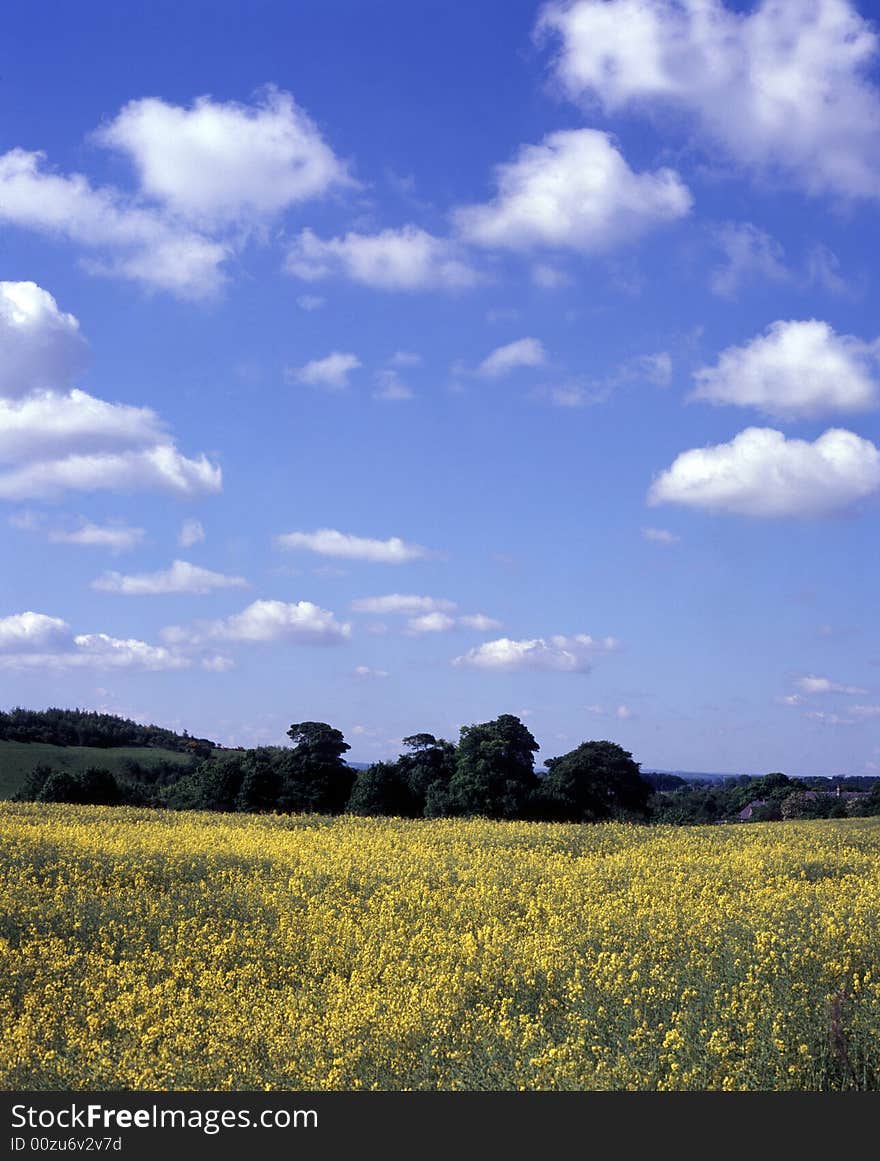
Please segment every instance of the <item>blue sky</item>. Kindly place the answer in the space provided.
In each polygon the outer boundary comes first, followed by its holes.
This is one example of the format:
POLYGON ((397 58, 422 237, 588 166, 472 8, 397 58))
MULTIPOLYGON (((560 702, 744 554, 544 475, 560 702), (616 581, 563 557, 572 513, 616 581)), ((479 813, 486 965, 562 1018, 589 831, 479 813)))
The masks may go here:
POLYGON ((6 17, 0 69, 0 705, 96 707, 241 745, 281 743, 290 721, 323 719, 343 730, 358 761, 396 754, 401 736, 420 730, 455 738, 460 725, 509 712, 522 715, 549 757, 592 737, 616 739, 647 767, 820 774, 880 772, 880 641, 877 628, 880 362, 874 277, 880 180, 880 10, 845 0, 724 5, 716 0, 582 0, 569 4, 312 1, 215 3, 20 5, 6 17))

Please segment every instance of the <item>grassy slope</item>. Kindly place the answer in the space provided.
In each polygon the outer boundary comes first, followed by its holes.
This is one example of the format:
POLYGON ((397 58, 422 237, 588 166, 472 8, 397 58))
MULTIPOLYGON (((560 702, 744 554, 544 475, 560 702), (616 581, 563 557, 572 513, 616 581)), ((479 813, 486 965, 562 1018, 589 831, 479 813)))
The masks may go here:
POLYGON ((23 783, 27 775, 37 764, 44 763, 57 769, 82 770, 94 765, 115 771, 125 759, 133 759, 146 766, 162 760, 168 760, 184 764, 188 757, 182 753, 160 748, 130 747, 107 748, 85 747, 64 747, 41 743, 30 743, 0 740, 0 799, 9 799, 23 783))

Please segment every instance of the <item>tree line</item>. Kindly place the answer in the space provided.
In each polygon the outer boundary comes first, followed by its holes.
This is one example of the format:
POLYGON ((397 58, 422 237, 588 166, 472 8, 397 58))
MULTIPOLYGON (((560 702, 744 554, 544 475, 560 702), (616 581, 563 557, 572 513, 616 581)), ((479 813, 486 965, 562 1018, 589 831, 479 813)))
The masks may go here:
POLYGON ((206 757, 214 750, 215 744, 208 739, 191 737, 185 730, 182 734, 152 724, 146 725, 111 714, 77 709, 64 709, 53 707, 39 711, 16 707, 7 712, 0 711, 0 740, 23 742, 36 742, 54 745, 103 748, 126 747, 161 748, 206 757))
POLYGON ((489 818, 587 822, 608 819, 645 819, 652 788, 629 753, 611 741, 588 741, 562 756, 547 760, 545 774, 535 771, 535 753, 540 747, 527 727, 514 715, 502 715, 491 721, 462 727, 457 745, 426 732, 403 738, 403 751, 396 761, 381 761, 356 771, 343 758, 350 748, 340 731, 323 722, 294 723, 287 732, 292 746, 218 752, 180 772, 167 766, 157 774, 131 762, 118 775, 95 767, 79 772, 36 766, 17 797, 26 800, 165 806, 169 808, 254 813, 264 812, 381 815, 421 818, 480 816, 489 818))
POLYGON ((708 782, 692 782, 670 774, 643 773, 631 753, 609 740, 586 741, 561 756, 546 759, 544 771, 534 769, 538 743, 519 718, 505 713, 492 721, 462 726, 457 744, 424 732, 402 739, 403 751, 395 761, 379 761, 357 771, 343 758, 350 748, 340 731, 323 722, 295 722, 287 732, 291 746, 219 751, 183 766, 170 762, 146 766, 129 759, 118 774, 96 767, 79 772, 36 766, 16 797, 20 800, 145 806, 222 812, 351 814, 415 818, 470 817, 565 822, 595 822, 609 819, 694 825, 735 820, 744 807, 755 804, 749 820, 832 817, 854 814, 880 814, 880 779, 849 778, 831 788, 824 779, 790 779, 780 772, 757 778, 743 776, 708 782))

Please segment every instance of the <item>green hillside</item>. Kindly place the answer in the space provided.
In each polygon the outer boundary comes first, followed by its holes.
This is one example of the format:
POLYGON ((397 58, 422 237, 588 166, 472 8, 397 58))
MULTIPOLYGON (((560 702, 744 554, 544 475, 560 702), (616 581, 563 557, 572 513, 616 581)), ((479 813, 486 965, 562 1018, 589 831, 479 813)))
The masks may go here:
POLYGON ((56 769, 83 770, 93 766, 101 767, 114 772, 122 770, 124 760, 133 760, 144 766, 151 766, 165 760, 186 766, 190 755, 168 749, 129 746, 112 748, 60 746, 36 742, 0 741, 0 799, 9 799, 20 788, 31 769, 40 764, 46 764, 56 769))

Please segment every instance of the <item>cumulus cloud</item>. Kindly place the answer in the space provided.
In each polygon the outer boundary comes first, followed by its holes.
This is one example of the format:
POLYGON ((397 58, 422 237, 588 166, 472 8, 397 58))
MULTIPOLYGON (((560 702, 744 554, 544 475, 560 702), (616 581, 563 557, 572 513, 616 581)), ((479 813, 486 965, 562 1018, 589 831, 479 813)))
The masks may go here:
POLYGON ((1 281, 0 286, 0 398, 17 398, 39 390, 70 386, 74 376, 86 365, 87 348, 76 317, 60 310, 53 296, 33 282, 1 281))
POLYGON ((479 364, 478 373, 484 377, 495 378, 503 376, 515 369, 523 367, 535 367, 543 365, 546 361, 546 352, 540 340, 531 337, 527 337, 496 348, 479 364))
POLYGON ((200 645, 216 641, 255 643, 282 641, 311 644, 334 644, 347 640, 351 634, 351 625, 337 621, 334 614, 308 601, 289 603, 276 600, 256 600, 239 613, 226 618, 199 623, 193 628, 171 626, 162 631, 163 639, 174 645, 200 645))
POLYGON ((167 444, 144 450, 86 455, 72 454, 53 460, 35 462, 0 473, 0 499, 18 500, 55 498, 67 491, 91 491, 110 490, 119 492, 156 491, 186 497, 219 491, 221 484, 221 471, 203 456, 196 460, 183 457, 172 444, 167 444))
POLYGON ((10 400, 0 399, 0 463, 63 457, 68 454, 99 454, 124 448, 141 448, 153 446, 167 439, 166 427, 152 409, 102 401, 76 388, 65 394, 52 391, 38 391, 23 399, 10 400))
POLYGON ((190 547, 198 543, 203 542, 206 538, 204 528, 199 520, 192 518, 187 518, 182 525, 178 537, 178 544, 182 547, 190 547))
POLYGON ((693 202, 689 191, 672 169, 661 169, 651 173, 635 173, 607 134, 596 129, 563 130, 548 135, 540 145, 523 146, 514 160, 498 167, 496 173, 497 197, 487 204, 459 207, 453 217, 461 236, 477 246, 525 251, 541 247, 569 249, 585 254, 604 253, 639 236, 659 225, 686 216, 693 202))
POLYGON ((214 296, 227 280, 223 265, 255 231, 265 235, 265 226, 289 206, 324 195, 334 187, 355 184, 307 114, 294 101, 291 95, 270 86, 251 104, 217 102, 204 95, 185 108, 152 97, 132 101, 91 136, 94 142, 124 154, 133 164, 138 187, 130 193, 110 186, 96 187, 82 173, 61 174, 48 167, 44 153, 15 148, 0 157, 0 222, 64 239, 85 251, 84 267, 93 273, 125 279, 190 300, 214 296))
POLYGON ((316 281, 337 275, 378 290, 411 291, 435 288, 456 290, 471 287, 479 281, 478 273, 461 257, 453 244, 412 225, 407 225, 399 229, 387 229, 375 234, 348 233, 344 236, 323 240, 310 229, 302 230, 287 252, 286 267, 288 272, 305 281, 316 281))
POLYGON ((619 647, 619 642, 613 637, 597 639, 585 634, 571 636, 556 635, 548 639, 540 638, 517 640, 506 638, 486 642, 453 660, 453 665, 493 671, 524 671, 528 670, 574 672, 587 672, 591 669, 593 657, 597 654, 611 652, 619 647))
POLYGON ((847 508, 880 489, 880 452, 871 442, 843 429, 830 429, 813 442, 786 438, 781 432, 766 428, 747 428, 728 443, 689 450, 679 455, 670 467, 656 478, 647 495, 650 506, 668 503, 762 517, 823 517, 847 508))
POLYGON ((30 611, 0 618, 0 669, 26 669, 123 668, 156 671, 186 668, 190 663, 188 659, 162 646, 153 646, 137 639, 119 639, 103 633, 74 635, 67 623, 61 619, 30 611))
POLYGON ((367 680, 372 679, 383 679, 388 677, 389 673, 384 670, 371 667, 364 665, 360 665, 354 668, 354 674, 359 678, 367 680))
POLYGON ((335 391, 344 390, 348 385, 350 373, 362 365, 360 360, 353 354, 334 351, 322 358, 310 361, 300 368, 292 368, 288 370, 288 377, 298 382, 335 391))
POLYGON ((220 266, 230 253, 229 245, 206 237, 165 216, 162 211, 137 204, 135 200, 112 188, 94 189, 83 175, 60 175, 46 169, 44 154, 15 149, 0 157, 0 222, 66 239, 81 246, 94 255, 87 264, 90 271, 142 283, 152 289, 167 291, 182 298, 201 299, 217 293, 225 279, 220 266))
POLYGON ((168 569, 151 573, 127 575, 115 571, 107 572, 91 583, 94 590, 125 595, 206 594, 218 589, 248 587, 248 582, 242 577, 225 575, 176 559, 168 569))
POLYGON ((829 693, 836 693, 850 695, 865 695, 868 691, 861 687, 835 682, 827 678, 813 675, 807 675, 799 678, 795 683, 801 692, 810 695, 829 693))
POLYGON ((98 141, 127 155, 136 169, 142 193, 168 207, 177 216, 202 226, 246 225, 276 216, 288 206, 322 195, 335 186, 353 184, 345 166, 327 145, 313 121, 294 101, 291 94, 269 86, 255 105, 217 102, 206 96, 198 97, 189 108, 172 105, 154 97, 128 102, 114 119, 94 134, 98 141))
POLYGON ((828 323, 814 319, 805 321, 776 321, 764 333, 742 346, 732 346, 723 351, 714 366, 700 368, 694 375, 697 386, 692 397, 714 403, 754 407, 768 415, 789 418, 808 418, 834 411, 850 413, 872 409, 880 405, 880 379, 878 373, 880 341, 866 342, 850 335, 838 335, 828 323))
POLYGON ((350 605, 352 611, 378 615, 397 614, 411 616, 439 611, 444 612, 454 611, 457 607, 456 603, 450 600, 418 595, 393 593, 384 595, 353 600, 350 605))
POLYGON ((48 373, 59 374, 62 387, 76 368, 80 342, 77 319, 60 311, 51 295, 32 283, 0 283, 0 363, 0 499, 50 498, 68 490, 118 489, 124 491, 150 489, 190 496, 220 489, 222 473, 204 457, 189 460, 178 452, 162 420, 149 408, 102 401, 74 387, 67 392, 45 384, 48 373))
POLYGON ((69 626, 61 619, 30 611, 0 618, 0 652, 7 653, 49 648, 67 639, 69 635, 69 626))
POLYGON ((760 173, 787 177, 809 192, 876 197, 880 191, 880 97, 868 74, 877 59, 877 36, 848 0, 815 0, 809 4, 764 0, 747 13, 736 11, 717 0, 580 0, 547 5, 539 19, 539 33, 555 39, 555 74, 572 100, 598 101, 609 114, 632 108, 664 107, 685 110, 706 142, 721 147, 732 161, 760 173))
POLYGON ((431 551, 421 545, 408 543, 397 537, 381 540, 361 537, 331 529, 320 529, 314 532, 292 532, 275 537, 277 546, 287 549, 310 551, 321 555, 380 563, 399 564, 431 556, 431 551))

